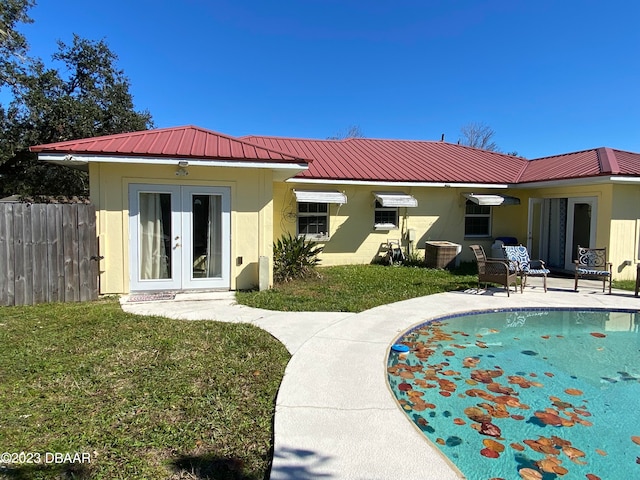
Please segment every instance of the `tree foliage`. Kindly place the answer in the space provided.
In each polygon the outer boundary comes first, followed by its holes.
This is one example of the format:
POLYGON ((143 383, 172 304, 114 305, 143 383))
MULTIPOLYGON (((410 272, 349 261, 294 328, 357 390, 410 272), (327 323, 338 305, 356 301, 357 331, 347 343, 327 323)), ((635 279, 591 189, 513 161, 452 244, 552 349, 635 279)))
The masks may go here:
POLYGON ((26 38, 16 30, 17 25, 24 23, 31 23, 32 19, 28 15, 28 10, 35 4, 35 0, 0 0, 0 88, 10 83, 16 68, 20 66, 26 62, 26 56, 28 47, 26 38))
POLYGON ((462 126, 460 132, 462 137, 460 143, 467 146, 484 150, 500 152, 498 146, 493 139, 495 132, 491 127, 481 122, 471 122, 462 126))
MULTIPOLYGON (((152 127, 151 115, 147 111, 139 112, 135 110, 128 80, 116 66, 117 57, 103 40, 95 41, 84 39, 74 34, 70 45, 58 40, 58 49, 52 57, 51 65, 46 65, 42 60, 29 58, 25 61, 13 57, 3 66, 6 77, 1 86, 9 86, 12 96, 7 106, 0 104, 0 195, 18 194, 26 196, 57 195, 86 195, 88 191, 87 173, 81 171, 37 161, 37 156, 28 151, 30 146, 97 136, 143 130, 152 127)), ((2 31, 12 31, 18 21, 27 21, 26 9, 34 3, 27 0, 2 0, 1 3, 14 5, 16 9, 11 15, 2 17, 2 31)), ((26 40, 14 34, 12 40, 2 46, 22 55, 26 52, 26 40)))

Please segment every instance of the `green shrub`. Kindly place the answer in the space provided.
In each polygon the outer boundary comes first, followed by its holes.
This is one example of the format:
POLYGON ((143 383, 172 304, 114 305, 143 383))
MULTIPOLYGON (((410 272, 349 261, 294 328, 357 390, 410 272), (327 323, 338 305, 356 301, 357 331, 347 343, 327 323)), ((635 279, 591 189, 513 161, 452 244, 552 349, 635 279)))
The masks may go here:
POLYGON ((287 282, 294 279, 305 278, 313 275, 319 276, 315 269, 316 265, 320 262, 318 255, 322 252, 323 248, 318 246, 317 242, 307 241, 301 236, 296 238, 289 233, 284 235, 274 243, 274 281, 277 283, 287 282))

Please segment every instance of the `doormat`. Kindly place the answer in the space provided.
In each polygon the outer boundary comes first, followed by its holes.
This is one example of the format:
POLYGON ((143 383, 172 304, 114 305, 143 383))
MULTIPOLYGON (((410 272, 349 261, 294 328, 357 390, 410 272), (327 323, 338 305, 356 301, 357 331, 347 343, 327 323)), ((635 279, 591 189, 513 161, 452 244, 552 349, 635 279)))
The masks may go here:
POLYGON ((169 292, 163 292, 165 293, 149 294, 140 294, 132 295, 128 298, 127 303, 135 302, 146 302, 168 300, 173 300, 177 294, 169 292))

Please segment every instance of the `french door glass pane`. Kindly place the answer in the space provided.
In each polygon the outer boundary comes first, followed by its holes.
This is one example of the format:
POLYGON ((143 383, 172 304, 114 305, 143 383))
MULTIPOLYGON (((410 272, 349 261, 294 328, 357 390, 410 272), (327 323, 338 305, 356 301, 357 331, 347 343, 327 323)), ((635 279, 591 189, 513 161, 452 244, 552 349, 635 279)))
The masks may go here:
POLYGON ((590 243, 591 233, 591 205, 588 203, 576 203, 574 206, 573 229, 572 246, 572 258, 574 261, 577 257, 577 247, 591 247, 590 243))
POLYGON ((192 257, 193 261, 192 278, 213 278, 222 276, 222 197, 218 195, 192 195, 192 257))
POLYGON ((171 278, 171 254, 172 250, 171 241, 172 237, 171 214, 171 194, 165 193, 139 192, 140 250, 139 259, 140 263, 139 270, 141 279, 166 279, 171 278))

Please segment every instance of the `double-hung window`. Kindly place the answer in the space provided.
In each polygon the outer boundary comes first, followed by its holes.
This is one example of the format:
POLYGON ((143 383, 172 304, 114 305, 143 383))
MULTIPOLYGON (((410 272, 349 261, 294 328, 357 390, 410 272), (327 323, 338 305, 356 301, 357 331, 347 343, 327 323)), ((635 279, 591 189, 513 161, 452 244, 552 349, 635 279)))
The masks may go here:
POLYGON ((340 205, 347 203, 347 198, 344 193, 337 191, 315 191, 294 189, 293 192, 296 198, 297 206, 297 235, 316 241, 329 241, 329 215, 330 209, 329 205, 333 203, 340 205))
POLYGON ((491 237, 491 206, 485 205, 479 205, 467 199, 465 207, 465 237, 491 237))
POLYGON ((399 219, 398 207, 384 207, 380 201, 376 200, 375 202, 374 223, 374 227, 377 229, 397 229, 399 225, 398 217, 399 219))
POLYGON ((297 215, 298 223, 298 235, 302 235, 310 239, 320 240, 321 239, 328 239, 329 235, 329 213, 328 208, 329 204, 325 203, 299 202, 297 215))

